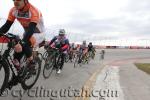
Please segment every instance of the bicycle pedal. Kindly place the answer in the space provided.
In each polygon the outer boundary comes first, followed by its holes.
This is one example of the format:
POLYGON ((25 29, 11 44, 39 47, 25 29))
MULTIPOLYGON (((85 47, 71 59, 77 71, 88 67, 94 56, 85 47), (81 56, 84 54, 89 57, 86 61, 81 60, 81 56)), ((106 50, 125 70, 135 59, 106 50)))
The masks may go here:
POLYGON ((7 88, 10 90, 11 90, 13 86, 11 85, 10 84, 7 88))

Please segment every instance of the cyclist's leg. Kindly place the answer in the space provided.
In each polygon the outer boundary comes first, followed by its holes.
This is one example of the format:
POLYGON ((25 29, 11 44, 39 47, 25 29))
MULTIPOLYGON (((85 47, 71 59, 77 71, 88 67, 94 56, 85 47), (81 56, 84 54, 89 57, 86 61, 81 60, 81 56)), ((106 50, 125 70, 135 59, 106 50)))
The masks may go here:
POLYGON ((78 63, 79 63, 83 62, 80 60, 82 60, 83 50, 84 49, 79 49, 79 59, 78 63))
POLYGON ((64 65, 65 57, 65 53, 62 53, 61 58, 61 63, 60 70, 62 70, 64 65))
POLYGON ((86 60, 87 54, 87 50, 84 50, 83 53, 83 59, 86 60))
POLYGON ((23 52, 25 53, 25 57, 26 56, 28 61, 34 60, 33 59, 32 52, 33 50, 31 46, 31 45, 26 44, 24 45, 23 46, 23 52))
POLYGON ((34 33, 33 36, 34 37, 36 42, 32 45, 35 47, 39 47, 39 44, 43 42, 45 39, 45 34, 43 33, 34 33))
POLYGON ((43 33, 34 33, 32 37, 30 38, 31 44, 33 48, 32 53, 34 54, 32 54, 34 58, 37 54, 39 49, 39 44, 41 44, 45 39, 45 34, 43 33))
POLYGON ((24 52, 19 52, 21 53, 14 52, 13 56, 14 56, 13 62, 15 66, 15 67, 19 72, 20 68, 20 61, 24 54, 24 52))

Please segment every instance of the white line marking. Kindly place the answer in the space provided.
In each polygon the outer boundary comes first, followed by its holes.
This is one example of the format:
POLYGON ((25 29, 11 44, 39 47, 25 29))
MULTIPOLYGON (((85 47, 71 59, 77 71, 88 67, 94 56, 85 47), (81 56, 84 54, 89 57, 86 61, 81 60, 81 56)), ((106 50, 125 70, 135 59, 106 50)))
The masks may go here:
POLYGON ((93 88, 93 93, 90 94, 95 94, 89 99, 92 100, 124 100, 124 96, 123 91, 120 85, 120 81, 118 80, 120 80, 119 73, 119 66, 106 66, 102 71, 97 78, 96 82, 93 88), (98 91, 100 92, 97 92, 98 91), (97 96, 99 97, 96 97, 97 96))

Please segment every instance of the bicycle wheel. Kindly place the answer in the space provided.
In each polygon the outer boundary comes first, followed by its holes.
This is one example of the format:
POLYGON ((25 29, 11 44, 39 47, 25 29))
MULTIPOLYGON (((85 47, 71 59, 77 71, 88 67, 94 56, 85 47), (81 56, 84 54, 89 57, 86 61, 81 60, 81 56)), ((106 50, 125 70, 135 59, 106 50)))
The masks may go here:
POLYGON ((41 61, 43 60, 43 55, 40 53, 38 53, 38 56, 41 61))
POLYGON ((0 64, 0 77, 1 75, 0 82, 0 96, 1 96, 5 93, 5 89, 6 89, 8 84, 10 71, 9 70, 7 63, 5 61, 1 61, 0 64))
POLYGON ((65 62, 67 63, 69 60, 69 55, 67 53, 65 56, 65 62))
POLYGON ((81 67, 81 60, 79 56, 77 56, 74 61, 74 68, 76 68, 79 64, 81 67), (80 60, 80 61, 79 62, 79 60, 80 60))
POLYGON ((42 56, 42 57, 45 61, 48 56, 48 52, 46 51, 45 51, 42 56))
POLYGON ((25 74, 21 82, 21 85, 24 90, 31 89, 37 81, 39 77, 41 69, 41 61, 39 57, 35 57, 34 59, 36 62, 35 61, 36 65, 35 63, 35 69, 33 70, 29 70, 29 67, 31 66, 27 66, 26 68, 26 71, 24 72, 25 74))
POLYGON ((57 72, 60 68, 62 65, 62 61, 61 63, 62 57, 61 59, 62 54, 59 54, 56 59, 56 75, 57 73, 57 72))
POLYGON ((92 53, 91 58, 94 59, 94 55, 95 57, 94 53, 92 53))
POLYGON ((90 56, 88 54, 85 58, 85 61, 88 65, 90 61, 90 56))
POLYGON ((76 58, 74 62, 74 68, 77 67, 78 62, 78 58, 76 58))
POLYGON ((53 69, 55 62, 55 61, 54 57, 50 56, 48 57, 46 58, 48 59, 46 59, 43 71, 43 76, 45 79, 49 78, 52 73, 52 72, 54 68, 53 69))

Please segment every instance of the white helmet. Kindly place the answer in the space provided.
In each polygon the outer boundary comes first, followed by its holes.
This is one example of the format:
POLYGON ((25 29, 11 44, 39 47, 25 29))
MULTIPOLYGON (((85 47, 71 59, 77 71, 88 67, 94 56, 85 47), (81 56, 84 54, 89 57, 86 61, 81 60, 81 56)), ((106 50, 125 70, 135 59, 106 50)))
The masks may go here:
POLYGON ((65 30, 63 29, 59 29, 59 35, 65 35, 65 30))

